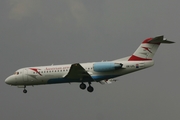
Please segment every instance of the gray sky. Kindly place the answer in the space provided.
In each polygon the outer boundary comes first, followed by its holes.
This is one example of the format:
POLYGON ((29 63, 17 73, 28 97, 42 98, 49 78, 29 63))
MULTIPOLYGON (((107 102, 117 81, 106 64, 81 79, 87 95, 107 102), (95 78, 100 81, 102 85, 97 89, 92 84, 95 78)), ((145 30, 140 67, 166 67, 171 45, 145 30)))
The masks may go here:
POLYGON ((179 55, 180 47, 179 41, 180 21, 180 0, 150 0, 148 1, 140 0, 53 0, 49 1, 45 0, 0 0, 0 40, 1 72, 0 95, 0 119, 3 120, 48 120, 52 119, 71 120, 117 120, 180 120, 180 96, 179 63, 180 59, 179 55), (92 83, 95 90, 92 94, 81 90, 78 83, 70 84, 61 84, 29 87, 27 88, 28 94, 23 94, 22 90, 16 87, 12 87, 4 83, 5 78, 14 73, 14 71, 22 67, 57 64, 98 61, 105 60, 112 60, 130 55, 134 52, 139 45, 145 38, 158 36, 156 35, 164 35, 168 39, 176 42, 176 44, 170 45, 162 45, 155 56, 155 66, 145 70, 119 77, 119 81, 110 85, 102 85, 98 83, 92 83))

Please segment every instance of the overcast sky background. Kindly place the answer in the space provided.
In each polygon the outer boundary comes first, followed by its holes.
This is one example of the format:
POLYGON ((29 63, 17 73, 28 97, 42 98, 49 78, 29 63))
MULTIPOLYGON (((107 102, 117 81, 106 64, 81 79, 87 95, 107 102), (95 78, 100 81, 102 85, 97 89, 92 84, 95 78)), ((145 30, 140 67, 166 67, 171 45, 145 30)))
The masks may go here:
POLYGON ((1 71, 0 94, 0 119, 3 120, 55 120, 59 119, 64 120, 124 120, 180 120, 180 94, 179 63, 180 59, 179 55, 180 47, 179 41, 180 25, 180 0, 151 0, 147 1, 143 0, 50 0, 0 0, 0 45, 1 71), (59 64, 82 62, 88 62, 106 60, 112 60, 131 55, 145 38, 163 35, 168 39, 177 42, 171 45, 161 45, 155 56, 155 66, 145 70, 123 76, 118 78, 119 81, 110 85, 103 85, 96 83, 92 84, 95 90, 92 94, 79 88, 79 83, 48 85, 31 87, 27 87, 28 93, 23 95, 22 89, 4 84, 5 78, 12 74, 18 69, 23 67, 44 65, 59 64))

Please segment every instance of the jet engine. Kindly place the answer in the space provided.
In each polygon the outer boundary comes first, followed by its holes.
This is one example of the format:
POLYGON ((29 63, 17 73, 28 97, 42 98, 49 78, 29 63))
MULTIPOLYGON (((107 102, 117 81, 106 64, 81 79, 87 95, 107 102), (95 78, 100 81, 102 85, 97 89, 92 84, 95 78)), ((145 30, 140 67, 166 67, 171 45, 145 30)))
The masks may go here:
POLYGON ((93 70, 97 72, 106 72, 116 70, 122 68, 123 64, 119 63, 109 62, 97 62, 93 64, 93 70))

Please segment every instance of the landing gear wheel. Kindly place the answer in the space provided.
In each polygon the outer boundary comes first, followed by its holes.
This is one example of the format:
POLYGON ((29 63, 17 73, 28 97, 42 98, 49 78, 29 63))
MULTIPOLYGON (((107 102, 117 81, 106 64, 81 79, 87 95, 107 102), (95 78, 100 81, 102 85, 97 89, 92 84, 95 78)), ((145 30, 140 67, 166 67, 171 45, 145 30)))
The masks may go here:
POLYGON ((83 90, 86 89, 86 84, 82 83, 81 83, 79 87, 83 90))
POLYGON ((94 90, 95 89, 91 86, 90 85, 87 89, 88 92, 93 92, 94 90))
POLYGON ((27 93, 27 90, 25 89, 24 88, 23 93, 27 93))

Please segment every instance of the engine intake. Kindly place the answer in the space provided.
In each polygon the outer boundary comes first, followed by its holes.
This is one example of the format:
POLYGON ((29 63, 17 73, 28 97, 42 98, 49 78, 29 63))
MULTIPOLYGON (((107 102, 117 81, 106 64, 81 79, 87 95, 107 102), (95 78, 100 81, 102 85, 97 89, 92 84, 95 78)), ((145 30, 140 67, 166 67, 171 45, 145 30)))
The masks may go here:
POLYGON ((109 62, 96 62, 98 63, 94 63, 93 67, 94 71, 99 72, 106 72, 116 70, 122 68, 123 64, 119 63, 109 62))

